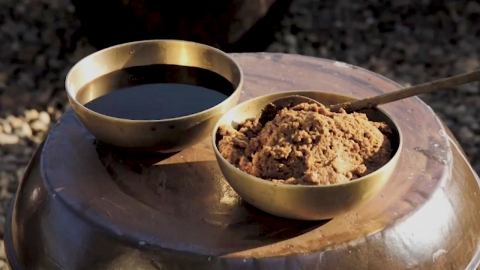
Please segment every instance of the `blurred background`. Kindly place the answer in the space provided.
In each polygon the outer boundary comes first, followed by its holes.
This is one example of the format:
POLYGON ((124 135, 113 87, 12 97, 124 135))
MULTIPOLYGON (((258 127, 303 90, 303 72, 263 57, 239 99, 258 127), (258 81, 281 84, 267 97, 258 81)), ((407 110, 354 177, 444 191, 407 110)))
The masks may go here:
MULTIPOLYGON (((360 66, 381 74, 405 86, 416 84, 480 68, 480 0, 366 0, 360 1, 338 0, 214 0, 197 1, 181 0, 172 1, 126 0, 0 0, 0 236, 2 236, 6 209, 18 185, 19 180, 34 150, 68 106, 64 85, 65 74, 81 58, 104 47, 128 41, 153 38, 175 38, 202 42, 230 52, 253 52, 260 51, 290 53, 333 59, 360 66)), ((471 84, 421 97, 450 128, 462 145, 474 169, 480 173, 480 105, 479 84, 471 84)), ((0 259, 5 255, 0 251, 0 259)), ((0 262, 0 270, 5 266, 0 262)))

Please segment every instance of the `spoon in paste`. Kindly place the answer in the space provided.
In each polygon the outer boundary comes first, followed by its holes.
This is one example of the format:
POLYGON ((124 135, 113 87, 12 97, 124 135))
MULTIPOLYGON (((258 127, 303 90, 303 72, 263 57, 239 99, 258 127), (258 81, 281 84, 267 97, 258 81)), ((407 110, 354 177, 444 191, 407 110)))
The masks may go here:
MULTIPOLYGON (((430 82, 417 85, 391 92, 372 97, 354 101, 330 105, 325 107, 335 112, 343 108, 345 111, 350 112, 357 111, 363 109, 369 109, 384 104, 396 101, 410 97, 435 91, 444 88, 453 87, 477 81, 480 81, 480 69, 477 70, 437 80, 430 82)), ((260 123, 265 123, 273 119, 279 110, 286 107, 289 108, 302 103, 315 103, 321 105, 321 103, 313 99, 304 96, 296 95, 292 95, 277 99, 271 103, 263 110, 259 119, 260 123)))

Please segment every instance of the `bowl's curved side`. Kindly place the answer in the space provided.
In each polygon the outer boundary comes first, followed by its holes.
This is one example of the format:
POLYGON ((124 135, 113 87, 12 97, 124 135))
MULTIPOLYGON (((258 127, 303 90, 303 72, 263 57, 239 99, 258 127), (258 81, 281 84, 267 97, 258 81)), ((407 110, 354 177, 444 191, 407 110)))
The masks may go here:
POLYGON ((245 201, 259 209, 273 215, 281 217, 302 220, 323 220, 332 218, 343 215, 363 205, 369 201, 379 193, 391 177, 396 165, 398 161, 398 157, 394 157, 390 166, 384 167, 374 175, 366 177, 358 181, 353 181, 346 185, 335 185, 319 187, 311 187, 293 186, 271 183, 266 180, 258 181, 254 176, 247 176, 238 169, 232 170, 230 165, 225 163, 222 157, 216 154, 216 157, 220 168, 225 178, 231 186, 245 201))
POLYGON ((99 141, 106 142, 115 146, 146 151, 169 153, 170 152, 176 152, 194 145, 206 138, 210 133, 217 121, 230 109, 236 105, 239 99, 241 91, 236 91, 229 98, 213 110, 191 118, 182 118, 169 121, 151 122, 131 122, 127 124, 121 120, 92 117, 90 113, 80 108, 78 104, 71 103, 73 108, 76 112, 77 116, 82 123, 99 141))
POLYGON ((282 96, 297 94, 309 96, 325 104, 330 104, 353 99, 348 97, 313 91, 299 91, 282 93, 266 96, 247 101, 238 105, 222 117, 215 127, 212 136, 212 144, 218 164, 225 178, 236 192, 246 201, 256 207, 266 212, 280 217, 304 220, 317 220, 328 219, 345 214, 369 201, 377 195, 389 180, 398 163, 402 144, 402 138, 397 126, 385 113, 379 110, 371 113, 370 117, 386 121, 396 133, 398 142, 395 153, 390 161, 378 170, 368 175, 344 184, 339 184, 324 186, 295 186, 275 183, 259 179, 240 170, 229 163, 222 157, 217 148, 216 133, 220 125, 229 125, 233 126, 247 118, 256 117, 263 108, 272 101, 282 96))

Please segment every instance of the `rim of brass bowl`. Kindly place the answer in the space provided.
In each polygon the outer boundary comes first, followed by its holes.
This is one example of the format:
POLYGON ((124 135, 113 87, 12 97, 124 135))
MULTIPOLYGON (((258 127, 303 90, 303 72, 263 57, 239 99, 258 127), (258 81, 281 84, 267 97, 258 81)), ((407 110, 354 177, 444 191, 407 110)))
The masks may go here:
MULTIPOLYGON (((345 214, 367 202, 378 194, 390 178, 398 162, 403 144, 403 136, 398 124, 388 113, 381 109, 377 110, 390 122, 389 126, 395 130, 398 136, 398 144, 395 149, 395 153, 387 163, 374 172, 356 179, 350 181, 346 183, 314 186, 304 185, 292 185, 277 183, 259 178, 242 171, 227 161, 220 153, 217 146, 216 136, 219 126, 224 124, 227 120, 229 126, 244 120, 249 117, 256 117, 260 112, 259 108, 262 108, 269 103, 274 100, 281 97, 291 95, 303 95, 314 99, 326 105, 334 104, 328 102, 328 99, 336 101, 351 101, 356 99, 348 96, 331 93, 305 90, 306 91, 291 91, 267 95, 245 101, 235 106, 219 119, 212 132, 212 146, 217 160, 226 180, 239 195, 248 203, 268 213, 281 217, 302 220, 321 220, 330 219, 345 214), (356 191, 363 188, 357 186, 368 179, 376 178, 373 184, 375 190, 367 194, 360 194, 355 201, 347 205, 332 205, 314 206, 314 208, 326 207, 320 211, 311 211, 307 213, 289 211, 285 211, 283 206, 278 207, 264 202, 255 202, 237 190, 235 186, 235 180, 228 177, 229 171, 239 175, 242 181, 247 181, 257 186, 250 186, 250 188, 266 187, 277 190, 272 192, 262 192, 262 196, 271 198, 270 203, 274 201, 274 197, 280 189, 286 191, 324 191, 324 194, 331 197, 337 194, 328 195, 329 192, 341 188, 343 197, 348 197, 356 191), (250 104, 256 103, 260 104, 249 110, 251 116, 246 117, 242 116, 234 120, 234 115, 244 108, 246 112, 250 104), (328 207, 333 207, 333 210, 329 209, 325 210, 328 207), (272 206, 277 209, 268 209, 272 206)), ((281 203, 287 205, 293 202, 288 200, 281 203)), ((335 198, 334 201, 342 201, 335 198)), ((301 195, 309 196, 306 193, 301 195)))
MULTIPOLYGON (((69 71, 66 77, 65 84, 67 95, 74 111, 84 125, 97 139, 116 146, 128 148, 145 148, 152 147, 153 138, 149 138, 150 143, 136 140, 136 137, 142 138, 142 133, 131 130, 127 132, 121 130, 119 126, 131 126, 136 128, 147 127, 144 132, 148 132, 152 124, 163 125, 177 121, 187 126, 183 130, 192 131, 192 127, 208 120, 208 124, 204 127, 209 130, 197 139, 191 138, 197 142, 209 135, 214 124, 228 109, 237 104, 240 95, 244 77, 243 72, 237 61, 226 53, 213 47, 199 43, 181 40, 165 39, 153 39, 126 43, 113 46, 100 50, 85 57, 75 64, 69 71), (167 64, 202 68, 217 73, 232 83, 234 90, 231 95, 217 105, 203 111, 181 117, 153 120, 136 120, 113 117, 102 114, 87 108, 84 104, 107 93, 100 91, 96 92, 94 96, 82 104, 77 99, 77 94, 85 85, 106 74, 128 67, 152 65, 153 64, 167 64), (104 125, 114 123, 119 128, 113 129, 104 125), (128 138, 121 140, 118 134, 122 133, 128 138), (212 116, 215 122, 210 123, 212 116), (132 137, 132 132, 137 133, 132 137)), ((179 149, 159 150, 154 152, 174 152, 193 144, 188 145, 179 149)), ((173 131, 164 130, 171 134, 173 131)), ((156 136, 162 133, 157 132, 156 136)), ((194 129, 194 133, 199 131, 194 129)))

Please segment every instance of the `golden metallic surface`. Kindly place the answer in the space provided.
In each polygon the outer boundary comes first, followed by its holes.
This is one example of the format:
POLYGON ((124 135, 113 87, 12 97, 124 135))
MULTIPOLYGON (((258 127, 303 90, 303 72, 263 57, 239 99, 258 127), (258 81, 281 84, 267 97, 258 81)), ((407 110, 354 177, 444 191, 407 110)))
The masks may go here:
POLYGON ((402 145, 402 136, 397 124, 382 110, 370 110, 367 114, 370 120, 386 122, 395 132, 392 138, 392 145, 397 147, 391 160, 380 169, 370 174, 347 183, 322 186, 309 186, 278 184, 255 177, 240 170, 226 161, 219 152, 215 141, 218 127, 222 125, 231 125, 235 128, 237 124, 248 118, 253 118, 258 116, 266 105, 282 97, 293 95, 302 95, 318 101, 326 106, 352 100, 354 98, 316 91, 291 91, 258 97, 241 103, 220 118, 212 133, 212 144, 217 161, 225 178, 232 187, 245 201, 266 212, 281 217, 302 220, 321 220, 328 219, 343 215, 367 202, 377 195, 386 184, 393 172, 398 162, 402 145))
MULTIPOLYGON (((396 169, 384 188, 369 202, 345 215, 325 221, 302 221, 280 218, 261 211, 245 202, 226 184, 219 167, 209 137, 194 146, 171 155, 147 155, 140 153, 121 154, 109 148, 97 149, 93 136, 70 110, 65 113, 36 152, 29 164, 6 216, 4 241, 6 253, 12 270, 117 269, 172 270, 182 269, 211 270, 241 269, 270 270, 327 269, 331 270, 422 269, 448 270, 453 269, 476 269, 480 262, 480 181, 453 136, 427 105, 416 97, 380 106, 402 130, 403 145, 396 169)), ((239 102, 244 102, 260 96, 300 89, 312 89, 349 96, 358 99, 398 90, 401 86, 381 76, 358 67, 324 59, 295 55, 257 53, 232 55, 244 70, 245 81, 239 102)))
POLYGON ((192 42, 173 40, 148 40, 123 44, 104 49, 86 57, 80 61, 71 69, 66 78, 66 90, 72 107, 82 123, 99 140, 113 145, 137 150, 169 153, 178 151, 198 143, 208 135, 216 122, 225 112, 237 103, 240 95, 243 81, 243 73, 236 61, 226 53, 212 47, 192 42), (79 101, 76 97, 79 90, 88 83, 101 76, 120 69, 136 66, 152 65, 153 64, 168 64, 202 68, 220 74, 232 83, 235 89, 232 95, 219 104, 207 110, 194 114, 182 117, 160 120, 130 120, 111 117, 97 113, 83 106, 85 103, 108 93, 99 91, 88 100, 79 101))

